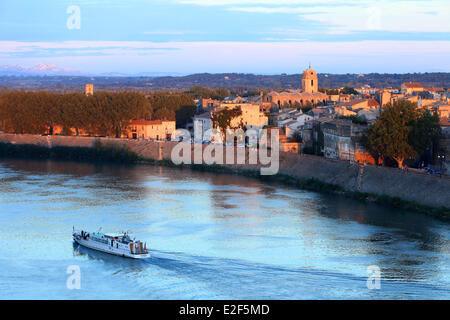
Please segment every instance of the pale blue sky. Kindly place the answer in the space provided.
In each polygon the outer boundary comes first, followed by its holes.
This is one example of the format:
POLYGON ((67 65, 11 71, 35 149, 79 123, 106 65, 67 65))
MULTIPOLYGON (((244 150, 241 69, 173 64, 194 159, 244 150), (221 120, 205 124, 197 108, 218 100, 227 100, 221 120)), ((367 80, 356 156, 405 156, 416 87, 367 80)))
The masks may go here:
POLYGON ((0 0, 0 65, 14 64, 31 66, 41 62, 55 64, 60 67, 96 73, 107 72, 135 73, 142 72, 173 72, 186 73, 209 72, 246 72, 270 74, 281 73, 299 73, 310 62, 319 72, 330 73, 407 72, 450 71, 450 1, 445 0, 210 0, 40 0, 0 0), (80 29, 69 29, 67 8, 74 5, 80 8, 80 29))

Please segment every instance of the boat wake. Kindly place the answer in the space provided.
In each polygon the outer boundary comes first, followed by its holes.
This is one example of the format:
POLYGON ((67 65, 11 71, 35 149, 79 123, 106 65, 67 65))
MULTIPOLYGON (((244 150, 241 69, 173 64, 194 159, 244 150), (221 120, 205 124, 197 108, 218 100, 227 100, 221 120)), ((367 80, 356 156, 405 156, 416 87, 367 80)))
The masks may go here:
POLYGON ((440 287, 423 283, 413 283, 401 281, 382 280, 382 290, 368 290, 367 285, 367 278, 354 275, 326 270, 320 270, 309 268, 297 268, 272 265, 239 260, 191 255, 187 253, 162 251, 151 249, 152 257, 137 261, 114 256, 80 247, 79 252, 87 255, 89 259, 100 260, 114 270, 114 275, 122 275, 142 290, 142 298, 151 299, 380 299, 399 298, 400 291, 405 299, 423 298, 432 292, 439 297, 450 297, 450 289, 444 286, 440 287), (157 282, 152 279, 157 277, 164 280, 157 282))

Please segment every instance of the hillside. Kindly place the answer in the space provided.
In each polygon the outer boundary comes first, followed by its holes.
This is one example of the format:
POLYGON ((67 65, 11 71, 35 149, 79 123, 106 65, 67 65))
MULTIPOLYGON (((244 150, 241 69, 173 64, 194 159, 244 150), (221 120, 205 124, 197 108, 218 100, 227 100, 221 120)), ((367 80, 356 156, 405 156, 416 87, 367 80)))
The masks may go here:
MULTIPOLYGON (((203 73, 184 76, 142 77, 97 77, 75 76, 0 76, 0 86, 12 89, 39 90, 48 90, 57 92, 82 91, 85 83, 94 83, 96 90, 125 90, 150 91, 165 89, 175 89, 182 90, 197 85, 213 88, 242 89, 282 89, 299 88, 301 84, 301 74, 262 75, 229 73, 223 74, 215 74, 203 73)), ((355 87, 366 85, 379 88, 392 87, 399 87, 404 82, 419 82, 428 87, 450 87, 450 73, 395 74, 374 74, 365 75, 349 74, 318 74, 320 87, 337 88, 346 86, 355 87)))

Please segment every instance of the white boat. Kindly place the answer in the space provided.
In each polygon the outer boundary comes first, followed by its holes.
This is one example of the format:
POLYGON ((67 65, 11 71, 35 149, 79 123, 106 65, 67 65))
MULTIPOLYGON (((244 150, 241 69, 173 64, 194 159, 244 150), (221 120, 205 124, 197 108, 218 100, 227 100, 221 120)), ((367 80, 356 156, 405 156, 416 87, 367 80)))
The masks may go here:
POLYGON ((83 230, 79 231, 73 230, 73 238, 76 243, 85 247, 111 254, 136 259, 150 258, 150 254, 147 249, 146 244, 138 240, 131 240, 127 232, 120 235, 106 234, 99 232, 91 233, 83 230))

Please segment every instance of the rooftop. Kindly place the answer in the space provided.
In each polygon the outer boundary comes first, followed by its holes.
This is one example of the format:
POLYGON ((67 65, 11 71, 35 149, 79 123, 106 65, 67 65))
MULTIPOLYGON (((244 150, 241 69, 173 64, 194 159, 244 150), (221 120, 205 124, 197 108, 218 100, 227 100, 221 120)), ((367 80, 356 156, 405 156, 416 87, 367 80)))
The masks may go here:
POLYGON ((450 118, 442 117, 444 118, 440 118, 440 125, 443 127, 450 127, 450 118))
POLYGON ((419 83, 414 82, 411 82, 407 83, 403 83, 403 87, 404 86, 407 88, 424 88, 422 87, 424 86, 419 83))
POLYGON ((173 122, 175 121, 165 120, 154 120, 136 119, 138 120, 133 120, 131 121, 131 125, 162 125, 164 121, 165 122, 173 122))

